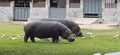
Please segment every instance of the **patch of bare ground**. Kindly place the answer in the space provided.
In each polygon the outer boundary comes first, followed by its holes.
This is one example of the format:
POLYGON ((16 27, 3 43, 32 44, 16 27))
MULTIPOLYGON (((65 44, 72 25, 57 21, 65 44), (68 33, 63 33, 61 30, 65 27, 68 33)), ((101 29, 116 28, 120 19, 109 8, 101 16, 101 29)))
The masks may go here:
POLYGON ((78 25, 82 28, 84 29, 88 29, 101 30, 108 30, 115 29, 116 24, 87 24, 85 25, 78 25))

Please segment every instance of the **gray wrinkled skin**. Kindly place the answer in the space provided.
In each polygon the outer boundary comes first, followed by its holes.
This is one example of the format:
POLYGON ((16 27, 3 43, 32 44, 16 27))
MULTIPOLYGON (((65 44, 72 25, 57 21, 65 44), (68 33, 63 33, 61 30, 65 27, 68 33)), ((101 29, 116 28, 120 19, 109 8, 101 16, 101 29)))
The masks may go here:
POLYGON ((61 23, 67 26, 76 36, 80 36, 83 37, 83 35, 81 31, 79 26, 77 26, 79 25, 74 22, 70 20, 64 19, 40 19, 35 21, 56 21, 61 23))
POLYGON ((24 42, 27 42, 28 38, 30 38, 32 42, 35 42, 35 37, 42 39, 47 38, 52 38, 52 42, 54 43, 58 43, 59 41, 59 36, 60 36, 64 39, 68 40, 70 42, 74 42, 75 38, 72 36, 72 32, 69 28, 62 24, 58 22, 52 21, 33 21, 35 22, 31 22, 25 25, 24 28, 25 35, 24 38, 24 42))

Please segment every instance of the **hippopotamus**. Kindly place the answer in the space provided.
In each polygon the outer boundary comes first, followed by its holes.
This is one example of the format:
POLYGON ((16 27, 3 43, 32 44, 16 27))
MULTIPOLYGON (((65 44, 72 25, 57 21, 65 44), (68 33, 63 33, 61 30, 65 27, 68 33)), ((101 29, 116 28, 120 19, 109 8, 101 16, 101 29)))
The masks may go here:
POLYGON ((61 23, 67 26, 72 32, 73 33, 78 37, 83 37, 83 35, 80 28, 77 23, 74 22, 70 20, 66 19, 54 19, 56 18, 52 19, 46 19, 48 18, 44 19, 40 19, 37 21, 56 21, 61 23))
POLYGON ((59 36, 60 36, 64 39, 68 40, 70 42, 74 42, 75 38, 73 37, 72 32, 69 28, 62 24, 63 23, 52 21, 35 21, 27 23, 24 27, 25 36, 24 37, 24 42, 28 42, 27 41, 30 36, 31 41, 34 42, 35 42, 35 37, 42 39, 47 38, 52 38, 52 42, 54 43, 58 43, 59 41, 59 36))

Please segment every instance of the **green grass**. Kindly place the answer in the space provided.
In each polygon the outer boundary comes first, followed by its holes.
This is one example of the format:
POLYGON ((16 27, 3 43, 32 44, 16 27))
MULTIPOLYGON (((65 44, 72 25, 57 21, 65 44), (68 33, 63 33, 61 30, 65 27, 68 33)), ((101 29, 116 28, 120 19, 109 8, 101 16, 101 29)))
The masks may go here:
POLYGON ((103 54, 106 53, 120 51, 120 42, 119 38, 120 38, 119 32, 120 34, 120 29, 108 30, 96 30, 82 29, 83 34, 84 32, 85 38, 77 37, 76 38, 75 42, 73 42, 71 43, 63 39, 60 39, 60 42, 57 44, 53 43, 50 41, 41 40, 37 39, 35 43, 32 43, 29 39, 28 43, 24 43, 23 38, 22 34, 23 35, 24 34, 23 29, 23 25, 17 24, 0 24, 0 51, 0 55, 93 55, 94 53, 98 53, 98 52, 103 54), (92 36, 88 34, 88 32, 93 34, 96 37, 89 37, 92 36), (10 39, 12 38, 17 36, 17 37, 18 37, 18 38, 14 40, 15 39, 10 39), (112 37, 116 35, 117 35, 119 36, 116 37, 112 37), (4 35, 4 37, 1 37, 2 36, 4 35), (17 35, 18 35, 21 37, 19 37, 17 35))

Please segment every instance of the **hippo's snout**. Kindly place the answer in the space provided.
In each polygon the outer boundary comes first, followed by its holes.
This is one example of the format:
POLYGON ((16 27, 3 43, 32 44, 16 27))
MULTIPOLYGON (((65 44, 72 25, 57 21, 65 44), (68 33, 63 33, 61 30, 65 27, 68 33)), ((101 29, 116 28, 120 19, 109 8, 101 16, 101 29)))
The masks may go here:
POLYGON ((84 37, 82 33, 80 32, 74 34, 77 36, 84 37))
POLYGON ((69 37, 66 39, 70 42, 74 42, 75 40, 75 38, 73 37, 69 37))

